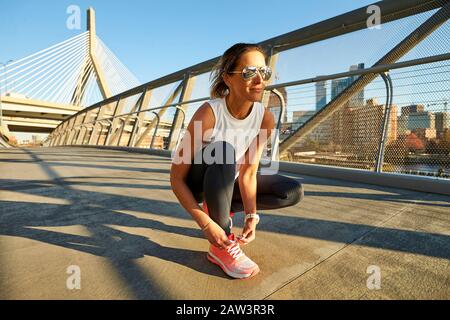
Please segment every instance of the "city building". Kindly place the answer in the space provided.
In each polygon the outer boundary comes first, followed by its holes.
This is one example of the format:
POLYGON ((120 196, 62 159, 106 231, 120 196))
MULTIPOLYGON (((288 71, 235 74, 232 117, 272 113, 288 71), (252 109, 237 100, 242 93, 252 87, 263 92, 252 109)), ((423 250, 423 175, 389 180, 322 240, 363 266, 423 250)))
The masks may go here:
POLYGON ((442 138, 445 131, 445 130, 450 128, 450 113, 446 112, 436 112, 435 115, 435 123, 436 133, 438 138, 442 138))
MULTIPOLYGON (((325 144, 330 142, 332 136, 330 118, 324 121, 309 134, 308 138, 320 143, 325 144)), ((293 115, 292 130, 296 130, 312 117, 316 114, 316 111, 311 110, 309 111, 294 111, 293 115)))
MULTIPOLYGON (((331 81, 331 100, 332 100, 353 83, 359 76, 353 76, 341 79, 336 79, 331 81)), ((364 90, 362 90, 349 100, 349 106, 351 107, 364 106, 364 90)), ((350 66, 349 71, 359 70, 360 69, 364 69, 364 63, 358 63, 360 64, 350 66)))
POLYGON ((407 135, 411 133, 411 130, 408 129, 408 115, 406 114, 401 114, 398 118, 397 123, 398 127, 398 136, 407 135))
POLYGON ((333 134, 331 130, 332 130, 331 119, 329 118, 324 121, 309 134, 309 138, 321 144, 329 144, 332 140, 333 134))
MULTIPOLYGON (((365 102, 364 89, 363 89, 360 91, 351 99, 350 100, 351 107, 359 106, 363 106, 365 102)), ((364 63, 358 63, 360 64, 350 66, 350 69, 348 70, 352 71, 364 69, 364 63)), ((351 77, 350 78, 352 83, 357 80, 360 76, 353 76, 351 77)))
POLYGON ((408 123, 409 116, 410 114, 423 112, 425 111, 424 106, 425 105, 419 104, 412 104, 405 106, 401 107, 401 113, 398 117, 398 134, 401 135, 407 135, 411 133, 411 130, 408 123))
POLYGON ((316 112, 312 110, 308 111, 295 111, 293 112, 292 121, 292 129, 295 130, 296 130, 313 116, 316 112))
POLYGON ((427 111, 420 111, 422 112, 417 112, 409 113, 408 116, 408 129, 412 131, 416 129, 425 129, 429 128, 432 129, 436 129, 435 121, 435 117, 434 113, 427 111))
POLYGON ((325 81, 321 81, 316 83, 316 111, 318 111, 324 107, 327 103, 326 94, 327 96, 326 83, 325 81))
MULTIPOLYGON (((352 117, 353 121, 352 132, 352 143, 359 148, 364 148, 368 151, 375 151, 379 145, 383 123, 385 106, 381 104, 374 98, 367 100, 366 104, 362 107, 352 108, 352 117)), ((385 143, 388 144, 396 140, 398 134, 397 111, 397 106, 392 104, 388 124, 388 130, 385 143)))
POLYGON ((405 106, 401 108, 401 114, 406 116, 412 113, 417 113, 426 111, 424 109, 424 105, 418 104, 413 104, 411 105, 405 106))
MULTIPOLYGON (((353 123, 353 115, 352 108, 359 108, 364 106, 364 90, 361 90, 330 117, 329 123, 331 126, 330 130, 333 143, 341 146, 345 149, 345 145, 352 145, 351 139, 353 123)), ((353 83, 359 76, 352 76, 347 78, 332 80, 331 85, 331 101, 353 83)), ((364 63, 358 63, 360 64, 350 66, 350 71, 361 69, 364 69, 364 63)))

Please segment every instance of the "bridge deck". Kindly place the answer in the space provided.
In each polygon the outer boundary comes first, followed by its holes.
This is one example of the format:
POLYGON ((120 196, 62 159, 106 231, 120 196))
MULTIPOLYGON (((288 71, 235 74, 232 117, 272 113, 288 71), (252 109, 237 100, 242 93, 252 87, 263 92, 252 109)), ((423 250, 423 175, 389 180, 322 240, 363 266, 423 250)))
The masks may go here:
MULTIPOLYGON (((77 299, 311 299, 450 298, 450 197, 305 176, 288 175, 300 180, 305 188, 305 199, 295 207, 262 212, 262 220, 258 227, 256 240, 245 248, 246 253, 261 266, 261 274, 247 281, 231 280, 206 260, 207 243, 189 215, 178 205, 169 183, 170 162, 168 158, 117 151, 80 148, 0 149, 0 298, 77 299), (81 271, 81 290, 67 290, 66 283, 68 278, 67 267, 78 265, 81 271), (367 268, 373 264, 381 269, 381 290, 369 290, 367 286, 367 268)), ((236 231, 242 227, 242 213, 235 216, 236 231)))

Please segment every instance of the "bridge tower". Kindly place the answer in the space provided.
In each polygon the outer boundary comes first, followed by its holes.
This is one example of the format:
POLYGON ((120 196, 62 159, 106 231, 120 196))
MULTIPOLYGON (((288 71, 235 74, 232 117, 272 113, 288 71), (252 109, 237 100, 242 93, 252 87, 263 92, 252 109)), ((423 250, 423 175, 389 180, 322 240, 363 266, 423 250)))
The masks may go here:
POLYGON ((80 106, 90 74, 94 72, 96 76, 98 86, 102 95, 104 99, 111 97, 111 92, 105 80, 105 77, 99 65, 96 53, 97 44, 96 29, 95 15, 95 11, 91 6, 87 11, 87 30, 89 33, 89 38, 88 42, 89 50, 89 54, 87 55, 83 64, 82 71, 78 79, 78 81, 72 96, 71 102, 73 105, 80 106))

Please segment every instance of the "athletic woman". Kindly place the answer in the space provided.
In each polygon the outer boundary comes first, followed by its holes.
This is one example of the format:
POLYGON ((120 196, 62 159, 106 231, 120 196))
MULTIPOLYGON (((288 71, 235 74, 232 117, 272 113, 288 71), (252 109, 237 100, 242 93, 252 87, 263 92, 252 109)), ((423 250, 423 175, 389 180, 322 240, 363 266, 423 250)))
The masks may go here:
POLYGON ((256 227, 259 221, 258 209, 266 210, 281 208, 294 205, 302 199, 303 195, 302 187, 296 180, 276 174, 264 175, 258 170, 263 149, 275 126, 275 121, 271 112, 265 109, 261 102, 266 82, 270 79, 272 71, 266 64, 266 54, 260 46, 253 44, 238 43, 226 50, 214 70, 211 88, 211 99, 200 106, 193 116, 173 158, 170 177, 173 191, 180 203, 189 213, 203 231, 206 238, 210 243, 207 259, 222 268, 225 273, 234 278, 243 279, 251 277, 259 272, 259 266, 244 254, 241 247, 255 239, 256 227), (245 221, 241 235, 235 236, 232 231, 232 216, 239 211, 245 212, 245 221))

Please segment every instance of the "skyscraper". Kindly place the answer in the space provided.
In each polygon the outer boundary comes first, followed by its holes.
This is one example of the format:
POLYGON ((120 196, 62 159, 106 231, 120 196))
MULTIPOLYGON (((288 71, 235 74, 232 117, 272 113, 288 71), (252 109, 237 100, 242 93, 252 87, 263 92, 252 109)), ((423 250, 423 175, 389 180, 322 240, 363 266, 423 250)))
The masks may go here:
MULTIPOLYGON (((351 76, 351 77, 340 79, 332 80, 331 99, 333 99, 353 83, 360 76, 351 76)), ((359 107, 364 105, 364 90, 362 90, 349 100, 350 107, 359 107)), ((358 63, 360 64, 350 66, 349 71, 359 70, 360 69, 364 69, 364 63, 358 63)))
MULTIPOLYGON (((352 99, 350 99, 352 108, 353 107, 358 106, 363 106, 365 102, 364 93, 364 89, 363 89, 357 93, 352 99)), ((364 69, 364 63, 358 63, 360 64, 350 66, 350 69, 348 70, 352 71, 364 69)), ((354 76, 350 77, 351 81, 350 84, 357 80, 360 76, 354 76)))
POLYGON ((318 111, 323 108, 326 104, 327 103, 326 98, 327 91, 326 89, 326 85, 325 81, 321 81, 316 83, 316 111, 318 111))
MULTIPOLYGON (((333 114, 330 122, 331 126, 332 138, 332 142, 343 147, 351 144, 351 130, 354 121, 352 111, 353 108, 360 108, 364 106, 364 90, 361 90, 333 114)), ((347 78, 332 80, 331 85, 331 100, 332 100, 352 84, 359 76, 352 76, 347 78)), ((364 63, 358 63, 360 64, 350 66, 350 71, 364 68, 364 63)))

